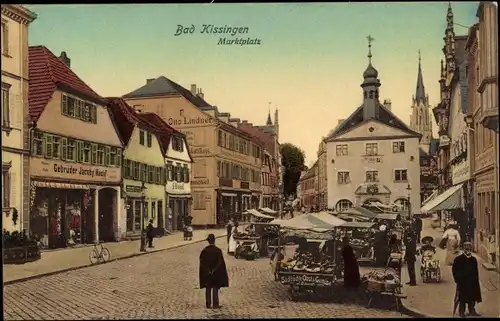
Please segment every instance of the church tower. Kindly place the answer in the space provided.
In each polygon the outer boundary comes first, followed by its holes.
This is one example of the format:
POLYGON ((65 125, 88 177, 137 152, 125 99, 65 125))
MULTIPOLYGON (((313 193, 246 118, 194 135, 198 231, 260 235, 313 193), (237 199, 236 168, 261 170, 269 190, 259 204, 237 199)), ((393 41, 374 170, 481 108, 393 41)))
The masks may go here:
POLYGON ((410 117, 410 128, 418 133, 422 134, 422 138, 420 142, 420 146, 427 154, 429 151, 430 143, 432 139, 432 119, 430 111, 430 107, 428 99, 428 95, 426 95, 424 86, 422 73, 420 51, 419 52, 419 59, 417 81, 416 88, 416 92, 412 99, 412 113, 410 117))

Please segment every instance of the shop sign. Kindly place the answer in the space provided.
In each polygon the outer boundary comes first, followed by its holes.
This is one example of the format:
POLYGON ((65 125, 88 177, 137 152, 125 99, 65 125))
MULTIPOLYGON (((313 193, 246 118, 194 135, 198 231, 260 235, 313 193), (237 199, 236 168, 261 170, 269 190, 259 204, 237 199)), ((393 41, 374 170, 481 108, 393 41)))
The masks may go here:
POLYGON ((142 191, 142 190, 141 186, 127 185, 125 187, 125 191, 129 193, 141 193, 142 191))
POLYGON ((168 119, 168 124, 172 126, 196 125, 203 125, 212 124, 214 123, 214 119, 212 117, 208 116, 201 116, 193 117, 185 116, 184 113, 184 109, 180 109, 179 113, 179 117, 176 118, 172 117, 168 119))
POLYGON ((172 184, 172 188, 175 190, 184 190, 184 183, 173 182, 172 184))
POLYGON ((32 157, 30 160, 30 175, 35 176, 73 180, 83 180, 95 182, 104 182, 117 183, 121 181, 121 168, 100 166, 75 163, 32 157))
POLYGON ((196 186, 203 185, 209 185, 210 183, 209 179, 201 179, 197 180, 193 180, 191 181, 191 185, 198 185, 196 186))
POLYGON ((209 148, 207 147, 191 147, 190 150, 191 155, 209 155, 211 152, 209 148))
POLYGON ((250 188, 249 183, 250 182, 240 182, 240 188, 243 189, 248 189, 250 188))
POLYGON ((470 179, 470 168, 469 163, 467 159, 466 159, 461 162, 457 164, 452 166, 452 175, 451 173, 452 179, 452 184, 455 185, 461 183, 470 179))
POLYGON ((279 278, 281 283, 286 285, 309 286, 331 286, 333 281, 333 275, 315 275, 299 273, 294 273, 292 274, 279 274, 279 278))

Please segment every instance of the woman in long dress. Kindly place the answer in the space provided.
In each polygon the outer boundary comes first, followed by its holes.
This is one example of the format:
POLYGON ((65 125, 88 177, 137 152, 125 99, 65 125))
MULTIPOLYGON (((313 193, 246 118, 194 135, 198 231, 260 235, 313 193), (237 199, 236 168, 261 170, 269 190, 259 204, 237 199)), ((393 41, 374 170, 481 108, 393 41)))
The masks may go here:
POLYGON ((234 238, 234 234, 238 231, 238 224, 239 223, 235 222, 231 232, 231 235, 229 239, 228 246, 228 253, 233 254, 235 253, 237 247, 237 243, 234 238))
POLYGON ((454 260, 459 254, 459 248, 460 242, 461 240, 459 231, 457 230, 457 226, 454 224, 450 225, 449 225, 448 229, 444 232, 443 237, 443 239, 446 239, 446 259, 445 261, 447 265, 452 265, 454 260))

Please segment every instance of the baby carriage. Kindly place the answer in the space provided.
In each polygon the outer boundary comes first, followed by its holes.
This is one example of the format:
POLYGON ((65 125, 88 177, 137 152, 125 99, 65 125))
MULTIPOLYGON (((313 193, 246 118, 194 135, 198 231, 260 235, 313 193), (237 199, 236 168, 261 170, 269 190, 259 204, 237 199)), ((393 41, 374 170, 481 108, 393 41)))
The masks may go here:
POLYGON ((242 258, 248 260, 253 260, 259 257, 259 250, 256 241, 250 241, 247 240, 240 242, 237 247, 235 253, 235 258, 242 258))
POLYGON ((184 226, 184 238, 185 242, 187 240, 192 240, 193 233, 193 229, 192 226, 184 226))
POLYGON ((420 271, 422 282, 426 283, 431 282, 441 282, 441 275, 440 264, 439 260, 435 256, 435 248, 431 245, 433 238, 429 236, 422 238, 422 241, 425 245, 420 249, 421 255, 421 266, 420 271))

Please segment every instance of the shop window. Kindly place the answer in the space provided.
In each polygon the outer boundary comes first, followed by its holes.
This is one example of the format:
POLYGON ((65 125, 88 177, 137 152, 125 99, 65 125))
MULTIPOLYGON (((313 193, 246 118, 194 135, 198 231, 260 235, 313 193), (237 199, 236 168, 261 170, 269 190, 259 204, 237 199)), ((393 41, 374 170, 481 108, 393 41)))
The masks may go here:
POLYGON ((193 199, 193 209, 198 210, 204 210, 206 209, 205 198, 205 192, 203 191, 199 192, 194 192, 192 193, 193 199))
POLYGON ((101 166, 105 164, 105 159, 104 161, 105 155, 105 146, 99 145, 97 146, 96 157, 96 164, 101 166))
POLYGON ((127 199, 126 210, 126 228, 127 232, 133 232, 134 228, 134 201, 129 199, 128 201, 127 199))
POLYGON ((152 134, 148 132, 146 135, 147 141, 147 147, 151 147, 152 145, 152 134))
POLYGON ((149 202, 147 201, 145 201, 144 205, 143 218, 145 222, 146 220, 145 224, 148 221, 150 216, 149 215, 150 208, 149 207, 149 202))
POLYGON ((159 217, 163 217, 163 201, 159 200, 158 202, 157 200, 157 216, 159 217))
POLYGON ((10 177, 11 179, 10 172, 11 162, 6 163, 2 162, 2 193, 3 197, 2 202, 2 210, 5 211, 9 211, 10 209, 10 198, 11 186, 10 177))
POLYGON ((157 202, 153 201, 151 203, 151 218, 153 218, 153 220, 156 216, 156 203, 157 202))
POLYGON ((407 180, 407 170, 405 169, 398 169, 394 171, 395 175, 394 181, 395 180, 397 182, 406 182, 407 180))
POLYGON ((142 204, 144 204, 140 201, 135 200, 134 203, 134 230, 136 231, 140 231, 141 229, 141 216, 142 218, 141 212, 143 211, 142 204))

